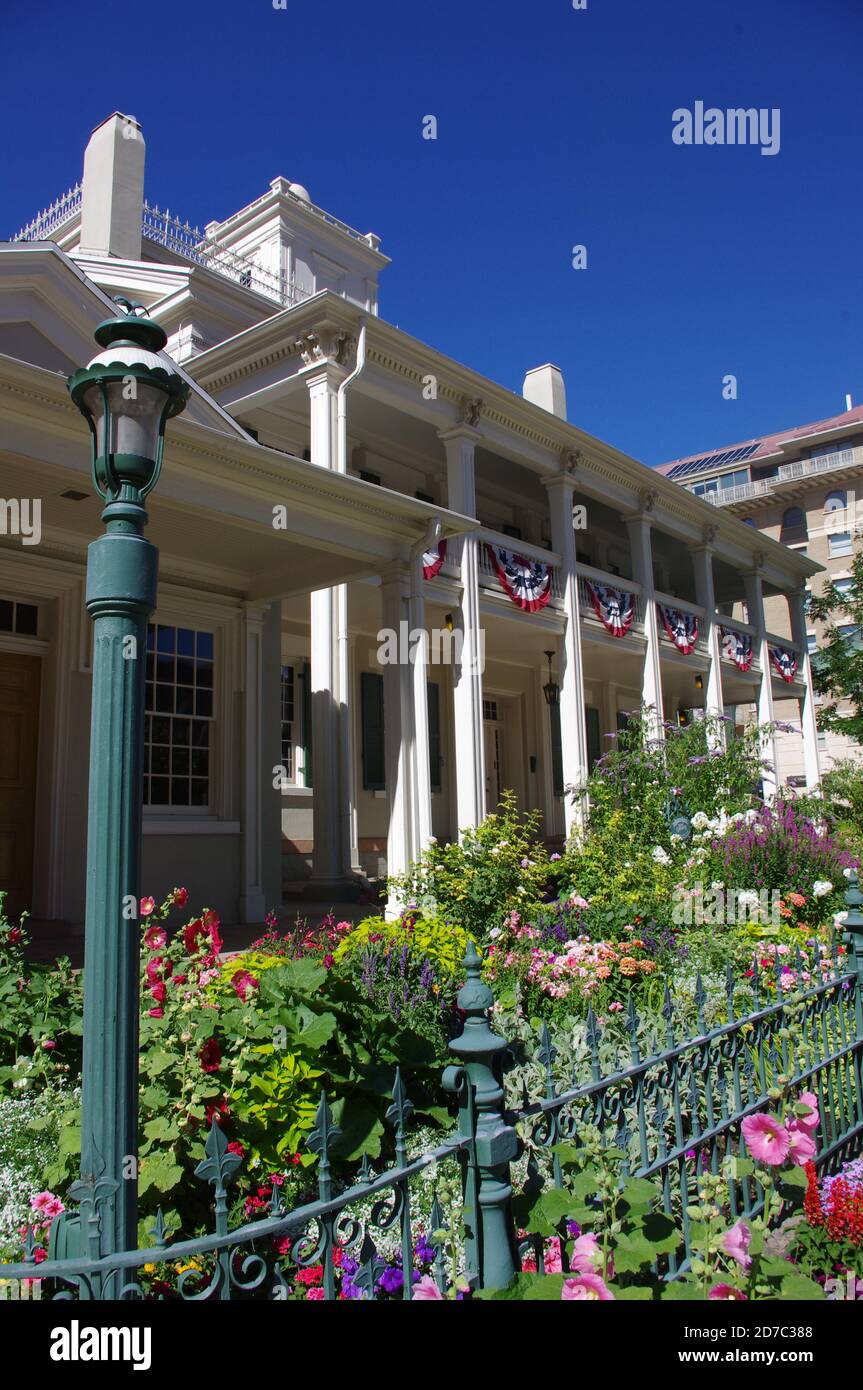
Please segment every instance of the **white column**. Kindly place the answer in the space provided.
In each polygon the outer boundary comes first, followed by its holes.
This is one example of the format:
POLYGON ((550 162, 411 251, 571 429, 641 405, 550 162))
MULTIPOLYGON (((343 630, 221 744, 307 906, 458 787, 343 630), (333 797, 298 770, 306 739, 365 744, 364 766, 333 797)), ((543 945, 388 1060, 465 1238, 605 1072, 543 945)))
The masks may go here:
MULTIPOLYGON (((549 499, 552 547, 561 557, 560 581, 564 604, 566 625, 559 651, 560 683, 560 719, 564 786, 580 785, 588 774, 588 751, 585 704, 575 537, 573 523, 574 481, 568 474, 563 473, 545 482, 549 499)), ((584 820, 585 808, 583 796, 575 799, 564 793, 565 830, 568 837, 584 820)))
MULTIPOLYGON (((485 782, 482 680, 483 648, 479 610, 478 539, 475 533, 450 543, 455 561, 459 568, 462 593, 457 628, 461 649, 453 673, 456 792, 458 831, 478 826, 485 817, 485 782)), ((446 450, 449 508, 469 516, 476 516, 474 453, 480 433, 469 425, 459 425, 440 435, 446 450)))
MULTIPOLYGON (((357 860, 353 808, 352 752, 350 709, 350 661, 346 585, 314 592, 311 596, 311 694, 312 708, 313 876, 306 889, 312 896, 344 893, 352 876, 351 865, 357 860)), ((337 392, 345 371, 328 361, 310 369, 305 379, 309 395, 310 445, 311 462, 322 468, 335 469, 338 463, 337 436, 337 392)))
POLYGON ((643 705, 653 709, 654 713, 650 721, 654 738, 664 738, 659 628, 655 597, 653 570, 650 519, 644 512, 626 521, 629 534, 634 579, 640 584, 644 609, 644 629, 646 641, 641 696, 643 705))
MULTIPOLYGON (((413 703, 413 671, 409 660, 385 663, 383 671, 385 774, 388 815, 387 866, 389 874, 403 874, 413 859, 413 792, 411 772, 414 750, 413 703)), ((396 562, 382 576, 382 626, 398 634, 409 613, 409 568, 396 562)), ((396 916, 400 906, 396 894, 390 894, 387 910, 388 916, 396 916)))
POLYGON ((243 617, 243 776, 242 799, 242 887, 239 906, 242 923, 262 922, 266 909, 263 881, 262 838, 262 793, 263 753, 262 730, 263 658, 262 650, 264 610, 247 604, 243 617))
POLYGON ((415 858, 428 847, 432 831, 431 777, 429 755, 428 700, 428 635, 425 625, 425 610, 422 553, 418 552, 412 556, 410 579, 411 596, 410 607, 410 626, 413 634, 417 635, 416 642, 411 644, 412 657, 414 754, 413 777, 413 838, 412 851, 415 858))
POLYGON ((758 655, 760 666, 760 679, 757 697, 757 715, 759 724, 765 731, 762 735, 762 754, 769 766, 762 771, 763 794, 765 801, 772 801, 776 795, 778 762, 775 735, 772 728, 774 720, 772 685, 772 669, 767 636, 763 600, 763 581, 760 572, 756 569, 744 574, 748 620, 755 630, 753 645, 758 655))
MULTIPOLYGON (((707 684, 705 694, 705 706, 707 713, 721 717, 724 713, 719 625, 716 620, 716 613, 713 568, 713 550, 709 542, 692 550, 696 597, 696 601, 705 611, 704 619, 708 658, 707 684)), ((723 747, 725 743, 725 726, 720 724, 718 737, 713 741, 716 747, 723 747)))
POLYGON ((807 789, 816 789, 820 786, 821 776, 815 703, 806 629, 805 591, 799 590, 788 595, 788 600, 793 640, 797 648, 799 678, 804 682, 805 692, 799 702, 804 754, 804 767, 807 789))

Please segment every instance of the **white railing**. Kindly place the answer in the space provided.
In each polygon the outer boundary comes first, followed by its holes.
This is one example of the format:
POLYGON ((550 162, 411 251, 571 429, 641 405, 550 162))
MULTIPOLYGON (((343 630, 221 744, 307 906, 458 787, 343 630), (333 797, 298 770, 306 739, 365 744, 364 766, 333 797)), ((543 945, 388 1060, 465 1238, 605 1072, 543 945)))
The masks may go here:
POLYGON ((719 489, 701 494, 702 498, 715 506, 728 505, 754 497, 765 495, 771 491, 771 479, 762 479, 747 483, 719 489))
POLYGON ((725 627, 740 633, 754 637, 756 633, 755 627, 747 622, 727 616, 717 611, 715 617, 715 621, 717 625, 725 627))
POLYGON ((705 500, 716 506, 730 505, 768 494, 777 486, 783 483, 857 465, 863 464, 863 447, 859 446, 839 449, 813 458, 803 458, 779 465, 775 477, 762 479, 702 494, 705 500))
POLYGON ((576 567, 579 600, 579 604, 582 614, 598 626, 603 627, 596 614, 590 590, 590 584, 606 586, 633 594, 634 609, 633 624, 630 631, 643 629, 644 611, 640 584, 605 572, 596 568, 579 563, 576 567))
POLYGON ((50 240, 55 232, 78 213, 81 207, 82 189, 79 183, 62 195, 18 232, 11 240, 15 242, 50 240))
POLYGON ((562 593, 559 556, 555 553, 533 544, 483 527, 477 532, 478 540, 478 564, 480 584, 485 587, 504 591, 496 570, 486 548, 486 543, 503 548, 514 554, 537 560, 550 566, 551 575, 551 596, 553 600, 561 600, 562 593))
POLYGON ((142 218, 142 235, 171 251, 273 300, 284 307, 289 307, 311 296, 312 292, 301 288, 204 234, 197 228, 156 207, 151 207, 145 200, 142 218))

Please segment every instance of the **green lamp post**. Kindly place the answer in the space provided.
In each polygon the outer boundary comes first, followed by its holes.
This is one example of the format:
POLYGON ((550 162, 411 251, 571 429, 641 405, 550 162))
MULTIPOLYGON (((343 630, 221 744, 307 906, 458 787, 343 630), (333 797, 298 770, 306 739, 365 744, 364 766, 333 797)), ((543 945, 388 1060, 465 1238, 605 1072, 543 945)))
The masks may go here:
POLYGON ((156 605, 158 551, 143 535, 147 519, 144 502, 160 476, 166 421, 183 410, 190 390, 185 380, 158 354, 167 341, 162 327, 142 316, 141 306, 118 300, 129 312, 101 323, 94 335, 103 351, 68 380, 72 399, 84 415, 92 433, 93 483, 104 503, 105 533, 88 546, 86 606, 94 625, 85 933, 81 1180, 76 1186, 81 1203, 80 1250, 91 1255, 136 1248, 137 1152, 139 897, 146 642, 147 622, 156 605))

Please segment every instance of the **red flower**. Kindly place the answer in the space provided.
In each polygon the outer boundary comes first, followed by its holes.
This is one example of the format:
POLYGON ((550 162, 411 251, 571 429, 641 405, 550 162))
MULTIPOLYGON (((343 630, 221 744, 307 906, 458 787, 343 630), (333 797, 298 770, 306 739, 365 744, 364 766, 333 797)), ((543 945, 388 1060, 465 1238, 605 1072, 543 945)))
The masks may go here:
POLYGON ((321 1282, 323 1278, 323 1265, 316 1265, 305 1269, 298 1271, 296 1278, 297 1282, 309 1286, 317 1284, 321 1282))
POLYGON ((155 924, 148 928, 144 935, 143 939, 145 947, 149 950, 159 950, 167 943, 167 934, 163 926, 155 924))
POLYGON ((162 968, 164 961, 163 957, 155 956, 147 964, 145 972, 148 982, 152 984, 161 978, 162 968))
POLYGON ((335 963, 335 958, 333 954, 329 953, 323 957, 323 964, 326 969, 331 969, 335 963))
POLYGON ((155 1008, 152 1008, 147 1011, 149 1016, 153 1018, 160 1019, 164 1016, 164 1011, 160 1006, 155 1008))
POLYGON ((240 1142, 235 1140, 228 1143, 227 1148, 227 1152, 235 1154, 242 1159, 245 1157, 245 1150, 243 1146, 240 1142))
POLYGON ((140 915, 145 918, 154 912, 156 906, 155 901, 151 896, 146 896, 141 898, 139 906, 140 915))
POLYGON ((207 1073, 213 1073, 218 1071, 221 1063, 221 1053, 219 1045, 216 1039, 212 1037, 201 1046, 199 1054, 202 1070, 207 1073))
POLYGON ((165 984, 160 981, 153 984, 150 989, 150 993, 153 999, 160 1005, 165 1002, 167 992, 165 984))
POLYGON ((9 944, 14 945, 18 944, 22 937, 22 933, 20 927, 16 926, 11 928, 8 934, 8 940, 9 944))
POLYGON ((226 1120, 230 1118, 231 1112, 229 1107, 223 1098, 218 1103, 210 1102, 206 1103, 206 1123, 209 1128, 214 1118, 222 1128, 226 1120))
POLYGON ((172 896, 173 905, 181 908, 185 906, 188 900, 188 890, 184 887, 175 889, 172 896))
POLYGON ((220 919, 217 914, 208 910, 201 919, 195 919, 183 928, 183 942, 188 953, 194 955, 209 945, 209 954, 215 957, 221 951, 223 943, 219 934, 220 919))
POLYGON ((231 980, 234 989, 241 1001, 245 1002, 250 992, 258 987, 259 983, 258 979, 251 975, 249 971, 241 969, 235 972, 231 980))
POLYGON ((814 1163, 810 1160, 805 1166, 805 1171, 807 1179, 807 1190, 803 1201, 804 1214, 809 1225, 815 1227, 824 1226, 824 1216, 819 1192, 817 1174, 814 1163))
POLYGON ((47 1259, 47 1251, 42 1247, 36 1247, 33 1252, 33 1256, 32 1256, 34 1263, 39 1264, 47 1259))
POLYGON ((172 975, 172 982, 176 985, 181 985, 187 983, 187 974, 182 974, 172 975))

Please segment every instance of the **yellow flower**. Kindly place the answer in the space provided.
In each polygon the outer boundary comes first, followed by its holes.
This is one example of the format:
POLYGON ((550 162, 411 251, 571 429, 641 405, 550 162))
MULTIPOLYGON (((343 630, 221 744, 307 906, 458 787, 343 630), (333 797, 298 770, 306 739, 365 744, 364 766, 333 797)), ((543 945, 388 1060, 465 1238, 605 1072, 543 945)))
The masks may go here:
POLYGON ((148 1263, 143 1266, 143 1272, 147 1274, 154 1274, 157 1269, 157 1265, 153 1263, 148 1263))

